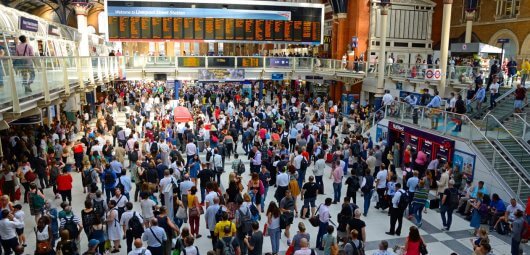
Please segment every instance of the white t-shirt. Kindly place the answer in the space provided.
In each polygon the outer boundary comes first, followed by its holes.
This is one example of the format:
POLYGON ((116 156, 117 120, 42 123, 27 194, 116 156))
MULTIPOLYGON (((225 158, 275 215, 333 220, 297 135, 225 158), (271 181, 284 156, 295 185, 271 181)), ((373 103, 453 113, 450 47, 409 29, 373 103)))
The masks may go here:
POLYGON ((209 205, 213 205, 214 203, 214 199, 219 196, 218 195, 215 191, 210 191, 205 197, 205 201, 208 202, 209 205))
POLYGON ((389 104, 393 103, 394 99, 393 99, 392 95, 391 95, 388 93, 384 95, 382 99, 382 100, 385 106, 386 105, 391 105, 389 104))
POLYGON ((498 93, 499 85, 498 83, 492 83, 490 86, 490 93, 493 94, 498 93))
POLYGON ((141 207, 142 215, 143 215, 145 219, 150 219, 154 217, 153 208, 156 204, 153 200, 149 199, 142 199, 140 203, 141 207))
POLYGON ((386 170, 380 170, 377 174, 377 181, 378 179, 377 187, 378 189, 385 188, 386 188, 386 181, 388 173, 388 171, 386 170))

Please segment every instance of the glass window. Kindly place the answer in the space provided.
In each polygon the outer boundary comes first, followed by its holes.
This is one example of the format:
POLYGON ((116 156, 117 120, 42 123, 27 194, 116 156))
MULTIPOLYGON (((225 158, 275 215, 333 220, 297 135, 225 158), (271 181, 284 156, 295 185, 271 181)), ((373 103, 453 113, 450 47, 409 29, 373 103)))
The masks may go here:
POLYGON ((520 9, 521 0, 497 0, 497 19, 508 19, 515 18, 518 16, 520 9))

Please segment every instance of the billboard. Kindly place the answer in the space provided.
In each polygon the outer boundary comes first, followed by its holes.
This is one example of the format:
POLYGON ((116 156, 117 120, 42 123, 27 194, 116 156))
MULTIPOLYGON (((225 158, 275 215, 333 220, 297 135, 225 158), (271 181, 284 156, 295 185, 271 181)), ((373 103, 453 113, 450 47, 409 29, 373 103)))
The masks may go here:
POLYGON ((109 32, 108 36, 110 41, 169 40, 201 41, 206 40, 267 43, 276 42, 282 43, 321 44, 323 39, 322 33, 324 21, 324 4, 256 1, 229 1, 225 0, 215 1, 188 1, 184 0, 176 1, 161 0, 151 1, 110 0, 105 2, 108 18, 109 32))
POLYGON ((199 69, 198 72, 198 80, 201 81, 222 81, 233 80, 231 81, 244 80, 245 78, 245 70, 243 69, 199 69))

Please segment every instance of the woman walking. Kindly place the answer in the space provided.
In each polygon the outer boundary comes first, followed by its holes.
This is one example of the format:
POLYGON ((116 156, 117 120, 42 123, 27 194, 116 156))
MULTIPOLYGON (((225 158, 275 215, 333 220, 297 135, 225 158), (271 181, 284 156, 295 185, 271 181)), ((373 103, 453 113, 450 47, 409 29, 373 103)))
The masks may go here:
POLYGON ((421 248, 419 247, 424 246, 426 249, 426 245, 419 233, 419 231, 417 227, 413 226, 411 226, 409 230, 409 234, 405 241, 405 245, 402 248, 404 252, 403 254, 406 255, 420 255, 421 253, 421 248))
POLYGON ((119 253, 120 243, 121 240, 123 235, 121 226, 120 226, 118 218, 118 211, 116 207, 117 204, 115 200, 110 200, 108 204, 109 210, 106 215, 106 220, 108 239, 113 242, 114 247, 111 251, 111 253, 119 253))
POLYGON ((67 199, 70 205, 72 201, 72 187, 73 179, 69 172, 67 168, 63 168, 61 173, 57 178, 57 189, 60 194, 64 203, 67 199))
POLYGON ((188 221, 190 225, 191 235, 195 237, 196 238, 200 238, 201 236, 199 233, 199 227, 201 211, 200 205, 197 195, 196 197, 197 190, 196 186, 194 186, 190 189, 190 193, 187 195, 188 201, 188 213, 189 217, 188 221))
POLYGON ((273 201, 271 201, 267 210, 267 218, 268 230, 271 242, 272 249, 272 253, 273 255, 277 255, 279 250, 279 244, 281 235, 280 222, 280 210, 276 203, 273 201))

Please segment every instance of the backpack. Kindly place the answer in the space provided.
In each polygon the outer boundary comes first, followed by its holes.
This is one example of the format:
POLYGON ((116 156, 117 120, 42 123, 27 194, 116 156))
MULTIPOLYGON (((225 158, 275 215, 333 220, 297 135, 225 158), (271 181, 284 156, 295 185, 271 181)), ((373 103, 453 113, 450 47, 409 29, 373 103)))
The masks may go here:
POLYGON ((223 206, 220 206, 215 215, 215 218, 216 222, 220 222, 222 219, 223 212, 222 207, 223 206))
POLYGON ((229 243, 226 243, 224 240, 224 238, 220 238, 219 241, 222 243, 223 247, 223 255, 235 255, 235 249, 233 247, 232 242, 234 241, 234 237, 231 237, 229 243))
POLYGON ((400 200, 399 198, 398 204, 398 208, 402 210, 405 210, 409 203, 408 194, 405 192, 403 192, 397 191, 401 193, 400 200))
POLYGON ((153 142, 150 147, 150 150, 151 154, 155 154, 158 153, 158 146, 156 142, 153 142))
POLYGON ((237 168, 237 174, 240 175, 244 173, 245 173, 246 169, 245 170, 245 166, 241 160, 240 161, 237 168))
POLYGON ((309 163, 306 158, 302 156, 302 160, 300 166, 300 170, 303 171, 304 171, 308 168, 309 164, 309 163))
POLYGON ((131 152, 130 152, 129 156, 129 160, 130 162, 134 162, 138 161, 139 156, 138 155, 138 151, 134 150, 131 152))
POLYGON ((120 190, 123 194, 125 194, 124 190, 124 186, 121 181, 121 176, 120 178, 116 178, 118 179, 118 183, 115 187, 115 188, 120 190))
POLYGON ((105 200, 97 201, 94 198, 93 203, 93 207, 96 214, 97 215, 101 218, 103 217, 105 213, 104 204, 105 200))
POLYGON ((354 156, 357 157, 359 156, 361 152, 360 150, 360 146, 358 142, 354 143, 352 147, 353 147, 352 151, 354 156))
POLYGON ((449 189, 450 192, 448 204, 451 209, 457 209, 459 204, 459 199, 458 192, 457 190, 453 188, 454 189, 449 189))
POLYGON ((251 228, 252 218, 251 220, 252 213, 251 213, 249 208, 247 208, 247 213, 245 214, 240 210, 242 209, 238 209, 239 213, 239 217, 237 223, 237 228, 239 233, 247 233, 251 231, 253 229, 251 228))
POLYGON ((31 182, 35 181, 37 177, 35 173, 31 170, 30 170, 24 175, 24 179, 28 182, 31 182))
POLYGON ((259 221, 261 217, 260 218, 260 213, 256 205, 255 204, 251 204, 249 210, 250 208, 250 212, 252 216, 252 220, 255 221, 259 221))
POLYGON ((211 148, 207 148, 206 151, 207 151, 206 154, 206 161, 210 161, 212 157, 213 153, 212 154, 212 150, 211 148))
POLYGON ((136 212, 133 212, 133 216, 130 218, 128 223, 129 229, 135 237, 141 237, 144 232, 143 224, 140 222, 139 218, 136 214, 136 212))
POLYGON ((92 174, 94 170, 92 168, 87 170, 86 169, 83 173, 84 177, 84 182, 86 186, 88 186, 95 182, 94 181, 92 178, 92 174))
POLYGON ((358 178, 355 176, 351 176, 347 178, 350 179, 346 181, 348 185, 347 192, 352 194, 358 191, 360 187, 360 183, 358 178))
POLYGON ((357 240, 359 241, 359 246, 357 246, 351 241, 348 242, 352 247, 353 252, 352 255, 363 255, 365 254, 363 242, 361 240, 357 240))
POLYGON ((77 253, 77 248, 75 242, 71 240, 68 240, 68 241, 62 244, 61 247, 61 251, 63 255, 73 255, 77 253))
POLYGON ((104 179, 105 185, 113 185, 115 183, 115 179, 112 174, 111 170, 106 170, 104 175, 104 179))
POLYGON ((77 223, 75 223, 73 214, 70 218, 65 218, 65 220, 64 229, 68 230, 70 238, 74 239, 78 237, 79 233, 79 231, 77 223))

